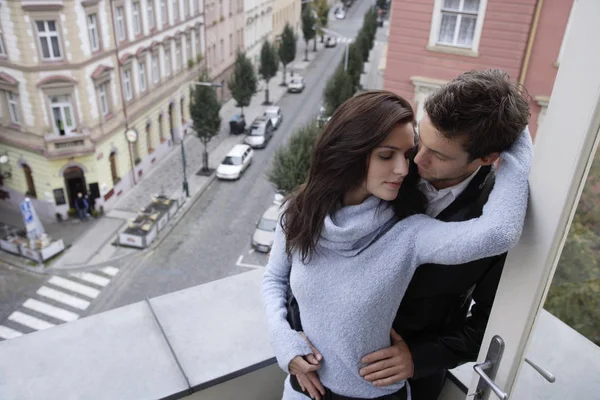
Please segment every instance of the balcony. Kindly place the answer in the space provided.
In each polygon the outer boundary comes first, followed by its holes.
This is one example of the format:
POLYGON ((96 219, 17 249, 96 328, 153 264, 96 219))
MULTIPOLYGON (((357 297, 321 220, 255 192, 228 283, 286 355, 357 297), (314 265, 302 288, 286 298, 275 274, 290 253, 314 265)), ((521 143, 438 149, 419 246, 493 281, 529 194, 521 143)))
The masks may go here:
POLYGON ((79 156, 89 154, 94 152, 95 148, 90 135, 91 134, 87 133, 74 133, 62 135, 48 134, 44 136, 44 141, 46 152, 47 159, 55 159, 74 156, 79 156))

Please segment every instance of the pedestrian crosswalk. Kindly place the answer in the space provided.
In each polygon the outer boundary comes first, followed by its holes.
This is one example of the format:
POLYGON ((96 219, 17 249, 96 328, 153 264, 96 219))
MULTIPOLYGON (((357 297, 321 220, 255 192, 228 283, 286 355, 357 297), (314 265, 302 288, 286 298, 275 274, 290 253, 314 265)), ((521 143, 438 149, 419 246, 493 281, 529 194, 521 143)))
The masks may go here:
POLYGON ((107 266, 92 272, 74 272, 64 276, 53 276, 29 298, 0 325, 0 341, 15 338, 31 332, 47 329, 61 324, 79 319, 82 313, 89 308, 91 302, 99 296, 101 292, 119 272, 119 268, 107 266))

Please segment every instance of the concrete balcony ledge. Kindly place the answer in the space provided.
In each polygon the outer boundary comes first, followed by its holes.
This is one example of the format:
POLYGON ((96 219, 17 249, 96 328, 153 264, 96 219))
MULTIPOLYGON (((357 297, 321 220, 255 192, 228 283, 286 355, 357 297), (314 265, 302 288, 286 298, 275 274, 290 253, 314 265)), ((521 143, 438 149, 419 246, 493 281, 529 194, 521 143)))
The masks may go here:
POLYGON ((259 379, 265 388, 256 388, 247 398, 275 399, 281 396, 283 377, 276 366, 267 337, 259 291, 263 273, 262 269, 252 271, 151 299, 150 303, 164 330, 168 342, 163 336, 147 303, 141 302, 0 343, 0 399, 35 399, 56 400, 81 399, 91 400, 120 399, 138 399, 219 398, 231 398, 223 395, 203 397, 217 386, 229 381, 267 372, 269 376, 259 379), (183 371, 179 369, 168 343, 170 343, 183 371))
POLYGON ((46 158, 53 159, 70 156, 77 156, 92 153, 95 151, 95 147, 92 141, 89 133, 73 133, 62 136, 53 134, 43 135, 46 149, 46 158))
POLYGON ((62 135, 58 135, 53 133, 51 134, 44 134, 44 141, 47 143, 65 143, 84 140, 90 138, 90 133, 74 133, 62 135))

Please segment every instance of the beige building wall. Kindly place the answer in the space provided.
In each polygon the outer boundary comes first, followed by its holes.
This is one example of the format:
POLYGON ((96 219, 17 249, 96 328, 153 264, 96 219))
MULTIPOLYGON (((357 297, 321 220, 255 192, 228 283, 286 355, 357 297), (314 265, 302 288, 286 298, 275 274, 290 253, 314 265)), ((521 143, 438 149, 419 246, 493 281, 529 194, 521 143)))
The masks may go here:
POLYGON ((204 0, 112 0, 92 0, 44 0, 32 1, 0 0, 0 28, 2 43, 0 54, 0 152, 9 154, 9 164, 0 168, 11 173, 0 188, 2 200, 17 204, 29 192, 39 212, 45 216, 66 215, 75 190, 99 191, 96 204, 108 209, 148 172, 189 129, 189 82, 196 79, 204 62, 204 0), (138 141, 131 145, 124 139, 127 128, 138 132, 138 141))
POLYGON ((281 34, 287 21, 293 29, 295 33, 299 34, 301 19, 301 0, 273 0, 273 34, 276 40, 281 34))

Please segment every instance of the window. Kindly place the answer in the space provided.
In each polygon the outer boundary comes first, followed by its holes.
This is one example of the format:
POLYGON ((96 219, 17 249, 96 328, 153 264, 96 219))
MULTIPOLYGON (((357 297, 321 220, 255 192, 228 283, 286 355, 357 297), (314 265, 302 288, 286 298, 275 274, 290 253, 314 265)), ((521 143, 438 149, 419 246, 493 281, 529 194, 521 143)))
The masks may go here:
POLYGON ((159 81, 159 73, 158 60, 158 56, 154 54, 151 57, 152 78, 153 83, 158 83, 159 81))
POLYGON ((146 90, 146 78, 145 63, 139 63, 139 88, 140 92, 142 92, 146 90))
POLYGON ((223 61, 224 59, 224 41, 222 38, 220 41, 220 60, 223 61))
POLYGON ((123 6, 121 6, 116 8, 117 28, 117 36, 119 41, 124 41, 126 38, 126 34, 124 16, 124 10, 123 6))
POLYGON ((101 112, 104 117, 109 114, 110 110, 109 106, 108 91, 108 83, 104 83, 100 84, 97 89, 101 112))
POLYGON ((163 117, 161 113, 158 118, 158 123, 159 135, 161 143, 165 141, 164 132, 163 121, 163 117))
POLYGON ((138 35, 142 33, 140 15, 140 6, 139 2, 134 2, 132 6, 133 14, 134 34, 138 35))
POLYGON ((171 73, 171 55, 170 50, 166 49, 165 48, 164 59, 164 72, 165 76, 169 76, 171 73))
POLYGON ((154 0, 148 0, 147 3, 147 20, 148 28, 151 30, 155 28, 155 19, 153 7, 155 5, 153 4, 154 0))
POLYGON ((148 154, 151 154, 154 150, 152 146, 151 128, 151 124, 149 122, 146 126, 146 140, 147 150, 148 154))
POLYGON ((437 0, 434 7, 434 11, 430 36, 430 46, 441 45, 470 49, 477 51, 483 23, 483 17, 487 0, 437 0))
POLYGON ((25 164, 24 166, 23 164, 23 169, 27 186, 27 195, 34 198, 37 198, 36 190, 35 189, 35 185, 31 168, 30 169, 29 165, 25 164))
POLYGON ((58 60, 62 58, 56 21, 52 20, 46 20, 42 21, 36 21, 36 25, 38 34, 38 37, 41 49, 42 57, 45 60, 58 60))
POLYGON ((176 71, 180 71, 182 68, 182 60, 181 47, 181 43, 179 42, 180 43, 176 43, 175 47, 176 67, 176 71))
POLYGON ((191 60, 193 60, 192 55, 192 51, 191 40, 192 36, 188 34, 187 36, 186 34, 186 56, 188 61, 191 60))
POLYGON ((185 17, 189 17, 190 15, 190 9, 189 0, 183 0, 184 6, 184 15, 185 17))
POLYGON ((88 22, 88 29, 90 44, 92 52, 98 51, 100 48, 98 31, 97 18, 97 14, 91 14, 87 16, 88 22))
POLYGON ((196 32, 196 48, 197 54, 201 54, 201 36, 200 29, 197 29, 196 32))
POLYGON ((3 32, 0 26, 0 56, 6 56, 7 54, 4 45, 3 34, 3 32))
POLYGON ((131 84, 131 70, 128 69, 123 72, 123 87, 125 98, 126 101, 130 101, 133 97, 133 92, 131 84))
POLYGON ((19 110, 18 95, 10 91, 6 92, 10 117, 13 124, 20 124, 20 115, 19 110))
POLYGON ((168 24, 168 16, 167 9, 166 0, 160 0, 161 16, 161 22, 163 26, 168 24))
POLYGON ((120 179, 118 176, 117 171, 116 154, 114 151, 110 153, 109 158, 111 173, 112 180, 114 185, 118 183, 120 179))
POLYGON ((50 96, 49 101, 50 99, 51 112, 54 122, 54 130, 56 134, 62 136, 70 134, 75 128, 75 124, 72 104, 71 103, 71 95, 57 95, 53 96, 50 96))
POLYGON ((229 37, 229 54, 232 55, 233 53, 233 34, 230 34, 229 37))
POLYGON ((173 15, 173 19, 174 21, 178 21, 179 19, 179 1, 177 0, 172 0, 173 15))

